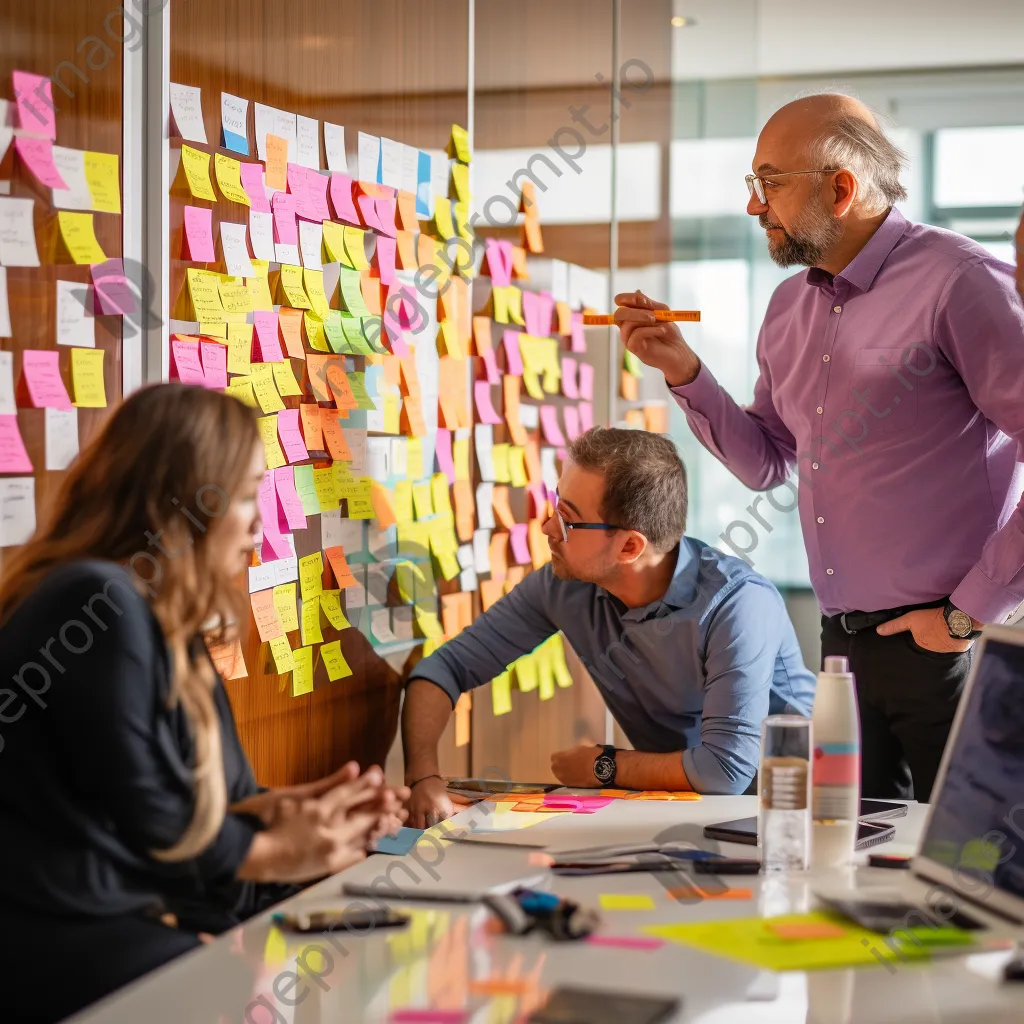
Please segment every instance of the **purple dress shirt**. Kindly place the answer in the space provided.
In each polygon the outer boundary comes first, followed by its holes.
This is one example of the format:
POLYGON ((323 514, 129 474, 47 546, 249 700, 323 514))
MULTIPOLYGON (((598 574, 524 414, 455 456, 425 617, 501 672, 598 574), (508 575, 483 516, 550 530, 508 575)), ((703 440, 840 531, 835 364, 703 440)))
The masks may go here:
POLYGON ((703 365, 695 381, 672 390, 699 441, 747 486, 768 493, 778 508, 792 507, 796 488, 812 584, 824 612, 873 611, 950 597, 956 606, 982 621, 1001 621, 1024 601, 1024 308, 1015 290, 1013 269, 964 236, 930 226, 910 223, 894 208, 859 254, 836 278, 816 267, 784 281, 772 295, 756 348, 760 373, 750 407, 738 406, 703 365), (798 488, 788 478, 796 471, 798 488))

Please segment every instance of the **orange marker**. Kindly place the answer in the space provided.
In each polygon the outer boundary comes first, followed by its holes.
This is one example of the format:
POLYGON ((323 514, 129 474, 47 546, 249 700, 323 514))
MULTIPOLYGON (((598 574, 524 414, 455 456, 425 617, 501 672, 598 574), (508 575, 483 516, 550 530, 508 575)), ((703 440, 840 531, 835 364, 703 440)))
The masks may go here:
MULTIPOLYGON (((656 320, 666 322, 698 322, 702 319, 700 311, 692 310, 669 310, 655 309, 647 311, 652 313, 656 320)), ((614 315, 602 314, 589 314, 583 313, 583 323, 587 326, 595 326, 600 325, 611 326, 615 325, 614 315)))

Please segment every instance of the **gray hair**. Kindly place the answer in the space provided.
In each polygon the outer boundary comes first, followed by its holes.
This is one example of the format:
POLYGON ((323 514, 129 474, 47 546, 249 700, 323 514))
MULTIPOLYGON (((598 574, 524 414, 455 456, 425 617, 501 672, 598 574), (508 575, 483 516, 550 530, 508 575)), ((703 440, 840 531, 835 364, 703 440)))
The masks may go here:
POLYGON ((906 154, 893 143, 880 128, 859 117, 848 115, 838 115, 830 120, 822 133, 812 146, 811 153, 817 167, 849 170, 855 175, 863 193, 862 200, 871 213, 879 213, 907 197, 907 191, 899 180, 901 171, 907 161, 906 154))

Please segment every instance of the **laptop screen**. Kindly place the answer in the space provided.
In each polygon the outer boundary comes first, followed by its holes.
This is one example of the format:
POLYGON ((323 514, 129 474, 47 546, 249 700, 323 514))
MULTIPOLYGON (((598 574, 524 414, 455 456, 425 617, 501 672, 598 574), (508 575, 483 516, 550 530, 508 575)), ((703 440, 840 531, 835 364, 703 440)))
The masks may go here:
POLYGON ((974 667, 975 676, 949 749, 946 773, 936 796, 920 854, 954 871, 966 892, 977 887, 979 899, 984 896, 983 884, 1024 900, 1024 646, 988 637, 974 667))

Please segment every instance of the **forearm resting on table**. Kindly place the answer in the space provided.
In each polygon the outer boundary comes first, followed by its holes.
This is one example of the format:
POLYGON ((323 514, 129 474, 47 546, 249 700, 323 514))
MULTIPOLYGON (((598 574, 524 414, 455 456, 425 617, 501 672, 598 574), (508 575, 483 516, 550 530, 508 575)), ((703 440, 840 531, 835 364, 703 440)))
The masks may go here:
POLYGON ((616 754, 616 763, 617 767, 615 788, 639 790, 692 791, 692 787, 687 778, 682 765, 682 752, 658 753, 647 753, 630 750, 619 750, 616 754))
POLYGON ((434 683, 422 678, 413 678, 406 687, 402 716, 402 734, 405 763, 405 781, 408 786, 429 775, 438 774, 439 768, 437 747, 452 711, 452 703, 446 692, 434 683))

